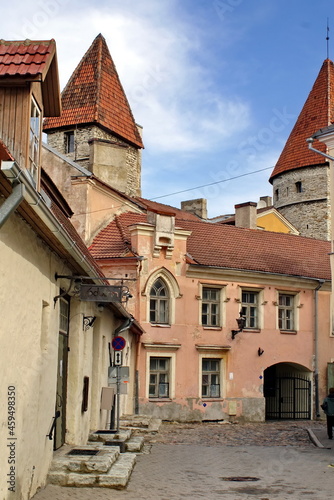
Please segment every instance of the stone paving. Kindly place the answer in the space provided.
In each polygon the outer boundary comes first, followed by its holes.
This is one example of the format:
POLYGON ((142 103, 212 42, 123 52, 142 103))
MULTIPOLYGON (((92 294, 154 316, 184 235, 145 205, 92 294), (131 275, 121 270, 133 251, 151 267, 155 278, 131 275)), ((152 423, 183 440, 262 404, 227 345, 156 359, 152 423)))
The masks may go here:
POLYGON ((127 488, 122 491, 98 488, 64 488, 50 485, 36 495, 33 500, 181 500, 185 499, 198 500, 301 500, 327 500, 333 496, 334 482, 334 449, 328 449, 333 443, 326 438, 325 429, 325 422, 291 421, 257 424, 222 424, 218 423, 188 424, 164 423, 158 433, 148 433, 143 453, 137 456, 137 463, 127 488), (308 431, 310 427, 324 444, 324 448, 318 448, 311 442, 308 431))

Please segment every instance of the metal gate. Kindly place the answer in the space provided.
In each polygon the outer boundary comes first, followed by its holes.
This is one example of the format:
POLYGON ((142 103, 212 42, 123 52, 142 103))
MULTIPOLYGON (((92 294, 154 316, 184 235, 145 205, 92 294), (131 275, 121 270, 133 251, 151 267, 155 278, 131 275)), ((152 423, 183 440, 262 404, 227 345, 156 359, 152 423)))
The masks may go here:
POLYGON ((276 376, 272 384, 265 384, 264 391, 266 402, 266 419, 311 419, 311 382, 308 378, 298 375, 290 375, 276 376))

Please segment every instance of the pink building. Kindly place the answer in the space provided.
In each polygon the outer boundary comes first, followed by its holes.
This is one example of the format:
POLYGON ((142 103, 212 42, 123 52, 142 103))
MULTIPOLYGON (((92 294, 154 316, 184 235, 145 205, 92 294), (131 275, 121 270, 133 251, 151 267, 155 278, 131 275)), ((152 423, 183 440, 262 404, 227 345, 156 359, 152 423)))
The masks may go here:
POLYGON ((215 420, 236 418, 254 421, 275 418, 311 418, 318 410, 315 389, 320 387, 321 397, 326 391, 327 363, 333 361, 333 340, 330 336, 329 306, 330 292, 329 242, 302 237, 203 222, 193 215, 165 206, 142 200, 142 214, 128 212, 116 217, 94 240, 89 249, 107 276, 126 276, 134 279, 130 288, 132 298, 129 302, 129 310, 139 319, 144 330, 137 369, 139 374, 139 412, 170 420, 215 420), (241 332, 237 322, 241 312, 246 324, 241 332), (318 370, 319 379, 313 377, 318 370))

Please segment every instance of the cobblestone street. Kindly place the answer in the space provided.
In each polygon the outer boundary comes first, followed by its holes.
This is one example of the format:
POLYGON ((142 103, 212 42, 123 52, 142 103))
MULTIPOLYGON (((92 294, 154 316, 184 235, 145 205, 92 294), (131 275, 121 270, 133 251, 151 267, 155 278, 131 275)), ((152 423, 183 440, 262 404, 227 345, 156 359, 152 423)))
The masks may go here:
POLYGON ((183 499, 228 500, 297 500, 326 499, 332 497, 334 484, 334 450, 328 448, 333 443, 325 438, 325 422, 287 421, 258 424, 223 424, 219 423, 189 424, 163 423, 158 434, 147 435, 144 452, 137 457, 137 463, 127 488, 122 491, 96 488, 63 488, 50 485, 35 496, 33 500, 105 500, 109 499, 132 500, 179 500, 183 499), (319 436, 324 444, 324 448, 318 448, 311 441, 307 431, 310 427, 319 436))

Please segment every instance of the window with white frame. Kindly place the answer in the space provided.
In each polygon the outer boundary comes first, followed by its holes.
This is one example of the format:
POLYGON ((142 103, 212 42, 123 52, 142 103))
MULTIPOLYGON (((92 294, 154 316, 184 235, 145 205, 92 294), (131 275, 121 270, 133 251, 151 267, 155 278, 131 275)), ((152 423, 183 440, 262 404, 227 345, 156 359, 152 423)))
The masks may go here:
POLYGON ((170 357, 150 357, 149 387, 149 398, 170 398, 170 390, 169 386, 170 376, 170 357))
POLYGON ((278 316, 278 325, 280 330, 295 330, 294 311, 294 306, 295 296, 291 294, 279 293, 278 316))
POLYGON ((31 103, 30 125, 29 148, 29 169, 32 179, 36 185, 38 181, 38 171, 39 163, 41 131, 41 112, 34 98, 32 98, 31 103))
POLYGON ((258 310, 259 302, 259 293, 260 292, 256 291, 242 290, 242 299, 241 310, 242 314, 246 319, 245 328, 255 328, 253 329, 259 328, 259 308, 258 310))
POLYGON ((150 291, 150 323, 157 324, 169 324, 169 306, 170 296, 168 287, 165 282, 162 278, 158 278, 153 284, 150 291))
POLYGON ((221 367, 221 360, 217 358, 202 358, 202 398, 220 398, 221 391, 220 386, 220 381, 221 377, 220 373, 221 367))
POLYGON ((218 327, 220 324, 220 295, 221 291, 219 288, 203 287, 202 290, 202 314, 201 314, 203 326, 218 327))

